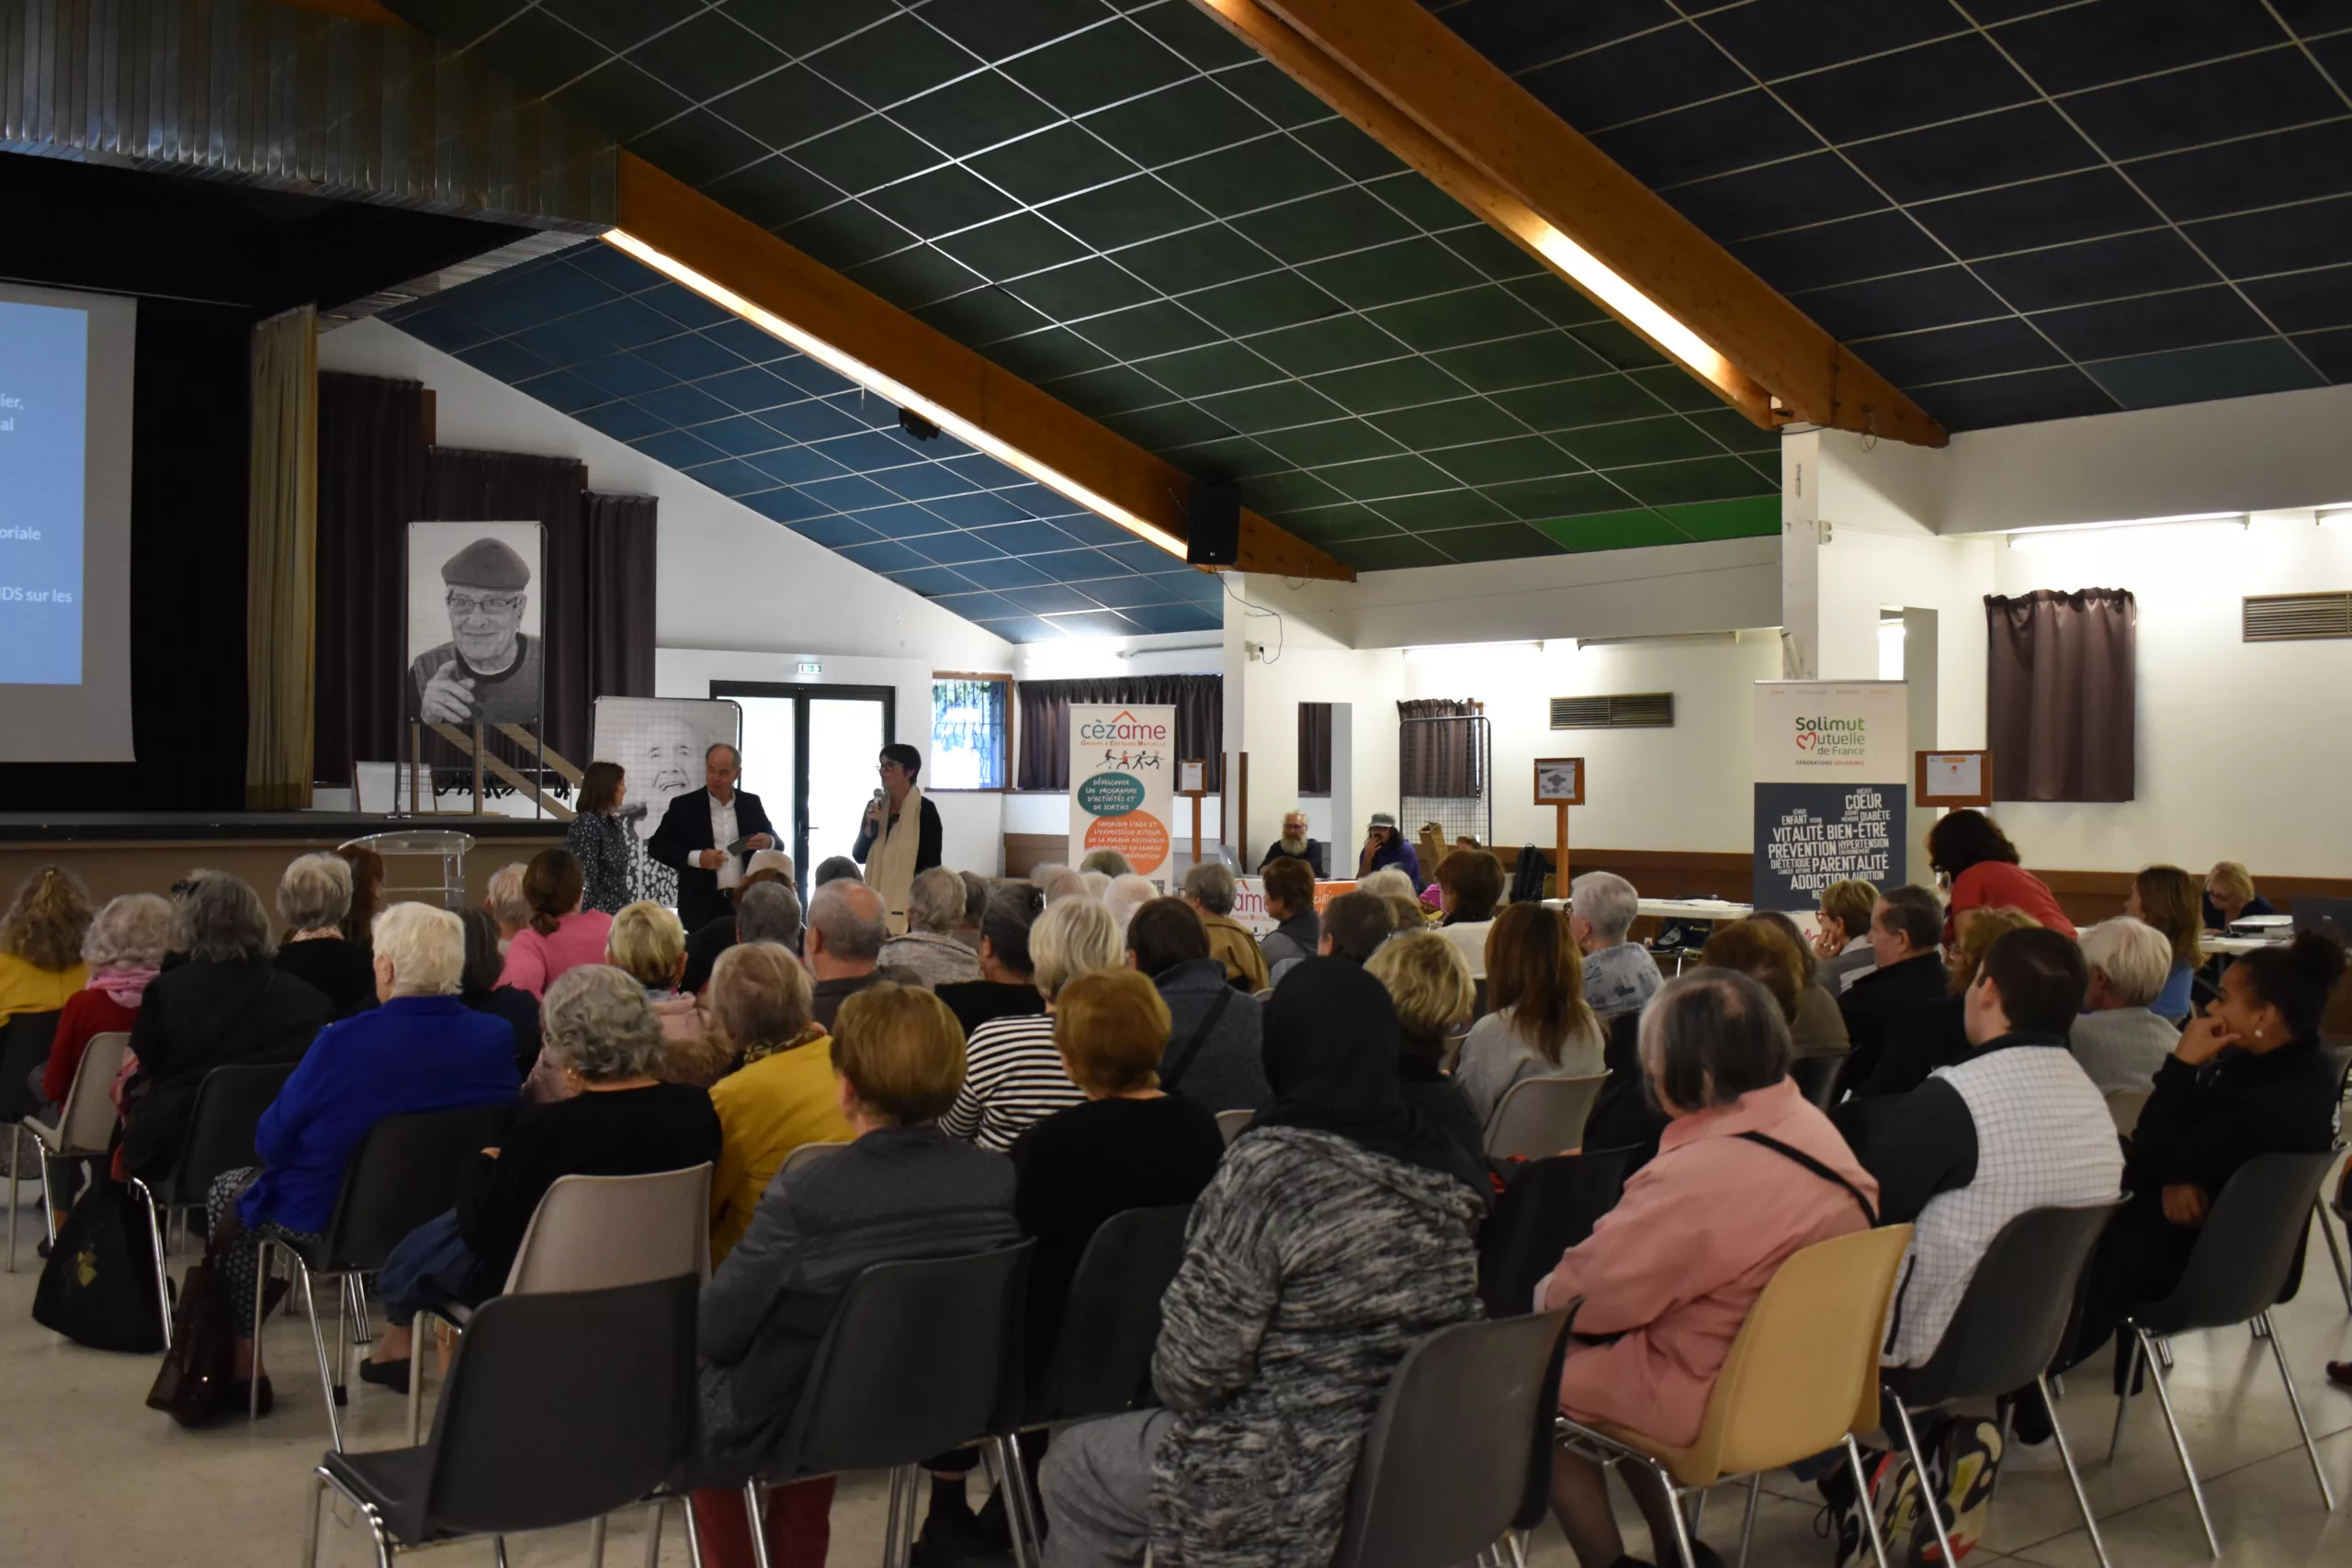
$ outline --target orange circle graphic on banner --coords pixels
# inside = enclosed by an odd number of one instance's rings
[[[1115,816],[1098,818],[1087,827],[1083,841],[1086,849],[1108,848],[1123,854],[1136,874],[1147,874],[1161,866],[1168,858],[1170,843],[1168,827],[1157,818],[1140,810]]]

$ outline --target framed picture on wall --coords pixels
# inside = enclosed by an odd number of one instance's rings
[[[1992,806],[1993,761],[1990,750],[1921,750],[1915,753],[1915,799],[1917,806],[1937,807],[1987,807]]]
[[[1579,806],[1585,804],[1583,759],[1579,758],[1535,759],[1534,765],[1534,805]]]

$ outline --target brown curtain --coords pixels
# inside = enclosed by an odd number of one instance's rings
[[[585,646],[591,724],[595,696],[655,696],[654,659],[656,646],[658,502],[655,497],[589,491],[582,500],[586,559],[585,595],[575,604],[549,605],[557,625],[549,631],[550,649],[574,645],[569,622],[576,613],[585,616],[578,639]],[[581,745],[583,759],[591,738],[583,728]]]
[[[315,309],[307,305],[264,321],[254,329],[252,350],[252,412],[248,501],[245,805],[248,809],[301,809],[311,805],[317,478],[317,332]]]
[[[1988,637],[1987,736],[1995,764],[1995,796],[2002,801],[2113,802],[2135,798],[2135,601],[2127,590],[2090,589],[2069,592],[2041,591],[2017,597],[1985,596]]]
[[[1486,782],[1476,717],[1483,705],[1473,700],[1419,699],[1397,702],[1399,719],[1400,796],[1466,798],[1483,795]]]
[[[1017,788],[1023,790],[1067,790],[1069,785],[1069,710],[1073,704],[1164,705],[1176,708],[1175,760],[1205,759],[1205,787],[1213,793],[1221,786],[1223,694],[1221,675],[1186,674],[1077,680],[1023,682],[1017,684],[1019,769]]]
[[[319,376],[314,771],[321,781],[348,785],[355,759],[388,762],[402,756],[404,570],[405,528],[424,517],[424,389],[418,381],[326,373]]]
[[[1297,705],[1297,793],[1303,795],[1329,795],[1332,773],[1332,705],[1326,703],[1302,703]]]

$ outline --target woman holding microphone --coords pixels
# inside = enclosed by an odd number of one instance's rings
[[[937,809],[916,784],[922,765],[921,754],[909,745],[895,743],[881,748],[877,770],[881,784],[868,807],[851,854],[865,867],[865,882],[880,896],[888,911],[889,931],[900,935],[906,931],[906,908],[914,875],[941,863],[942,827]]]

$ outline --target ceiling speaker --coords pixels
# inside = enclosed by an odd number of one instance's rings
[[[1196,482],[1192,488],[1186,509],[1188,564],[1198,566],[1232,566],[1238,563],[1240,507],[1238,490],[1230,485]]]

